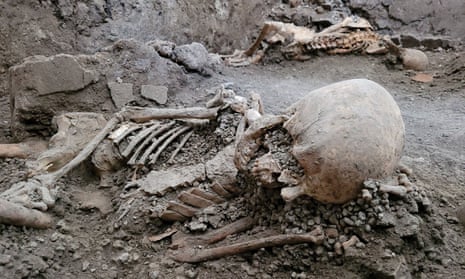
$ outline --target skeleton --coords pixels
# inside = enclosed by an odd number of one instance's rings
[[[346,18],[341,22],[331,26],[319,32],[313,30],[305,27],[297,26],[291,23],[285,23],[277,21],[269,21],[265,22],[257,39],[247,50],[243,51],[236,50],[232,55],[227,55],[223,56],[227,64],[238,67],[258,63],[264,56],[269,46],[280,43],[284,45],[281,49],[282,54],[288,59],[302,61],[310,59],[312,54],[318,51],[324,51],[329,54],[343,54],[359,52],[369,54],[381,54],[392,53],[402,61],[405,67],[417,70],[424,70],[428,63],[428,59],[422,51],[401,48],[397,46],[390,40],[389,36],[383,36],[374,32],[374,29],[367,20],[356,16],[351,16]],[[259,48],[263,45],[262,49]]]
[[[0,205],[0,222],[45,228],[52,224],[49,215],[37,215],[37,209],[44,211],[54,205],[57,180],[91,155],[97,149],[104,149],[107,144],[116,145],[118,154],[133,165],[146,165],[149,160],[156,161],[163,150],[176,139],[180,138],[179,144],[170,157],[174,156],[186,141],[193,128],[191,121],[201,119],[206,120],[215,118],[224,108],[229,107],[243,115],[236,134],[234,162],[237,168],[248,173],[263,187],[282,187],[282,197],[289,202],[300,195],[308,195],[323,202],[340,203],[351,199],[361,191],[360,185],[366,178],[380,178],[391,174],[399,159],[403,146],[404,128],[399,109],[389,94],[380,86],[373,82],[365,80],[352,80],[338,83],[313,91],[302,100],[291,107],[287,115],[265,115],[259,95],[252,93],[251,104],[247,105],[244,99],[223,88],[205,108],[169,109],[158,109],[129,107],[116,114],[76,157],[54,172],[38,175],[27,181],[16,184],[9,190],[1,194]],[[173,244],[178,250],[170,255],[176,260],[186,262],[198,262],[273,246],[301,243],[321,244],[325,235],[320,228],[305,234],[287,234],[268,237],[211,249],[198,249],[198,245],[208,245],[220,240],[228,235],[248,229],[254,224],[253,218],[247,217],[203,237],[180,237]],[[224,201],[240,193],[240,189],[233,185],[212,184],[209,190],[194,188],[180,193],[177,201],[170,201],[166,209],[159,217],[171,221],[182,221],[192,216],[201,209]],[[302,177],[297,177],[289,170],[285,169],[268,154],[257,156],[257,152],[263,141],[263,137],[269,130],[283,125],[293,138],[293,154],[304,171]],[[12,216],[7,214],[3,201],[21,206],[25,214]],[[385,187],[386,192],[401,196],[406,193],[395,188]],[[356,240],[347,241],[346,246],[354,245]],[[94,163],[106,161],[94,157]],[[172,123],[173,119],[178,119],[179,123]]]

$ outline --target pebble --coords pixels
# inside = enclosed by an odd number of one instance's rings
[[[185,276],[190,279],[195,279],[198,275],[198,271],[194,269],[189,269],[185,271]]]
[[[157,270],[152,270],[154,271],[150,271],[149,274],[149,278],[152,279],[156,279],[160,278],[160,272]]]
[[[349,226],[355,226],[354,220],[353,222],[350,218],[347,217],[344,217],[343,220],[344,223]]]
[[[0,265],[4,265],[8,264],[11,260],[12,259],[11,255],[1,254],[0,257]]]
[[[124,242],[121,240],[115,240],[112,245],[114,247],[112,248],[120,249],[120,250],[124,249]]]
[[[82,263],[82,271],[85,271],[89,268],[90,264],[88,261],[84,260]]]
[[[122,253],[117,257],[115,261],[122,263],[123,263],[123,264],[128,262],[130,257],[129,253],[125,252]]]
[[[464,226],[465,226],[465,205],[463,205],[459,207],[456,212],[456,216],[458,220],[458,222]]]

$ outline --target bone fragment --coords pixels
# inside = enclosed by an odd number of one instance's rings
[[[40,140],[35,140],[33,141],[29,141],[20,143],[4,144],[0,144],[0,158],[8,157],[15,158],[31,158],[37,157],[41,153],[46,150],[47,146],[47,142]]]
[[[373,198],[369,190],[367,189],[362,189],[362,196],[363,200],[368,201],[368,202],[372,200]]]
[[[194,131],[190,131],[189,133],[185,135],[174,152],[173,152],[168,161],[168,163],[174,162],[173,161],[176,156],[184,146],[188,140],[192,135]]]
[[[117,115],[110,119],[102,130],[89,142],[77,156],[59,170],[53,173],[47,174],[41,177],[41,181],[47,180],[46,178],[50,177],[50,181],[54,181],[51,183],[54,183],[60,178],[65,175],[71,170],[77,166],[89,157],[95,149],[100,142],[102,142],[106,137],[114,128],[117,124],[121,122],[122,118],[118,113]]]
[[[298,184],[299,183],[298,179],[297,179],[293,176],[291,171],[287,169],[284,169],[278,178],[278,182],[280,182],[288,185],[292,185],[294,186]]]
[[[164,210],[160,216],[159,217],[164,220],[167,221],[171,221],[173,222],[178,221],[182,221],[186,220],[186,217],[182,215],[177,212],[170,210]]]
[[[315,236],[311,233],[305,234],[291,234],[277,235],[258,239],[214,248],[205,249],[193,248],[193,247],[181,249],[175,252],[170,256],[175,260],[181,262],[195,263],[217,259],[222,257],[235,255],[256,250],[263,248],[304,243],[311,243],[319,245],[324,242],[324,235]]]
[[[41,229],[51,228],[52,224],[52,218],[48,215],[39,211],[34,209],[30,209],[12,202],[2,199],[0,199],[0,223],[9,224],[17,226],[23,226]]]
[[[226,190],[234,195],[239,194],[241,191],[241,187],[240,189],[237,185],[231,184],[223,184],[222,187]]]
[[[204,208],[214,204],[215,203],[211,201],[195,195],[191,193],[184,191],[180,193],[177,198],[181,201],[189,205],[199,208]]]
[[[212,190],[220,196],[227,199],[233,197],[233,194],[232,194],[226,190],[221,185],[217,183],[213,183],[210,187]]]
[[[9,201],[17,201],[22,204],[32,207],[38,207],[45,211],[53,205],[55,201],[54,188],[56,181],[62,177],[89,157],[100,142],[104,140],[106,137],[122,119],[121,115],[117,114],[105,124],[107,125],[79,152],[79,154],[57,171],[50,173],[40,175],[33,177],[27,181],[22,181],[15,184],[8,190],[2,193],[2,197],[8,196],[7,197]],[[30,197],[34,197],[37,192],[41,193],[41,201],[34,200]],[[38,220],[38,227],[43,226],[49,220]],[[31,225],[35,226],[34,221]]]
[[[156,235],[155,235],[148,237],[148,240],[152,242],[157,242],[166,238],[172,235],[178,231],[175,229],[169,229],[163,233]]]
[[[413,186],[408,177],[406,173],[400,173],[398,176],[398,183],[401,185],[405,186],[407,188],[407,192],[411,191],[411,190]]]
[[[131,133],[143,127],[142,125],[130,122],[120,126],[107,137],[117,144],[120,143],[123,139]]]
[[[204,191],[198,188],[192,188],[189,192],[194,195],[198,196],[211,201],[217,204],[225,202],[225,199],[224,199],[218,195],[217,194]]]
[[[413,174],[413,170],[409,167],[403,163],[401,162],[399,162],[398,166],[398,170],[402,173],[406,174],[407,176],[411,176]]]
[[[191,217],[195,215],[198,210],[199,209],[190,206],[175,202],[171,201],[169,201],[168,204],[167,209],[170,210],[174,211],[186,217]]]
[[[407,189],[403,186],[399,186],[383,184],[380,184],[379,191],[383,192],[384,193],[392,194],[401,197],[405,197],[407,194]]]
[[[150,127],[142,130],[130,141],[128,145],[122,153],[123,158],[124,157],[128,157],[136,146],[142,141],[145,139],[154,131],[160,126],[157,122]]]
[[[294,187],[285,187],[281,189],[281,195],[283,199],[287,202],[291,201],[295,199],[300,196],[305,194],[304,189],[304,188],[300,186],[296,186]]]
[[[353,246],[359,242],[360,242],[360,241],[357,236],[353,235],[350,239],[342,243],[342,248],[343,248],[345,252],[348,248]]]
[[[133,164],[143,165],[147,161],[148,157],[152,154],[153,150],[167,138],[178,131],[181,127],[175,127],[162,135],[154,141],[152,143],[149,147],[145,149],[145,151],[141,157],[137,160],[136,160],[134,155],[133,158],[131,158],[130,162],[136,162]]]
[[[198,107],[186,108],[172,109],[168,108],[164,109],[151,108],[133,107],[127,107],[124,112],[124,116],[131,120],[135,122],[145,122],[150,120],[161,119],[193,118],[200,119],[215,119],[218,113],[219,107],[215,108],[206,108]]]
[[[158,158],[163,151],[167,148],[167,146],[179,136],[187,131],[191,129],[191,127],[184,127],[182,128],[181,128],[170,136],[159,148],[156,153],[155,153],[151,159],[150,163],[153,164],[155,164],[158,159]],[[144,161],[141,162],[144,163]]]
[[[204,246],[218,242],[224,239],[228,236],[242,232],[252,228],[255,223],[254,219],[250,217],[245,217],[223,227],[200,236],[189,236],[178,237],[174,239],[170,248],[177,249],[185,247]]]
[[[157,130],[152,131],[137,148],[136,150],[128,162],[129,165],[135,165],[137,162],[137,157],[138,159],[140,153],[144,150],[146,151],[146,147],[155,137],[169,129],[175,124],[175,122],[172,122],[165,124],[162,126]],[[131,152],[131,151],[128,152],[128,156]],[[156,147],[155,145],[154,148]]]

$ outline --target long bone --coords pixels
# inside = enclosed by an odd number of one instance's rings
[[[30,178],[26,181],[21,181],[11,186],[10,189],[0,194],[0,199],[3,205],[13,204],[17,205],[19,209],[14,211],[8,210],[8,206],[0,208],[0,223],[45,228],[51,225],[51,218],[46,214],[39,214],[35,208],[45,211],[54,205],[57,188],[55,186],[56,182],[89,157],[100,143],[106,138],[119,123],[125,120],[132,120],[136,122],[143,122],[155,119],[214,119],[216,116],[220,107],[210,108],[161,109],[132,107],[128,107],[117,113],[108,121],[106,125],[72,160],[56,171],[40,175]],[[117,141],[121,141],[128,134],[136,130],[137,129],[121,134],[115,136]],[[41,216],[38,222],[37,216]]]

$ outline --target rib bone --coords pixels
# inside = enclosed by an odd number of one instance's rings
[[[149,142],[153,140],[153,138],[164,132],[172,127],[175,123],[176,122],[171,122],[162,126],[158,130],[152,131],[152,133],[146,137],[144,141],[140,144],[128,162],[129,165],[133,165],[137,163],[137,159],[139,155],[144,148]]]
[[[173,134],[164,142],[153,156],[150,162],[151,164],[155,164],[160,154],[165,150],[168,145],[180,135],[192,128],[190,127],[183,127],[178,130]],[[146,162],[144,161],[140,162],[143,164]]]
[[[149,134],[159,127],[159,126],[158,122],[150,127],[141,131],[134,137],[126,148],[122,153],[123,158],[124,157],[128,157],[136,146],[143,140],[146,139]]]
[[[139,160],[136,160],[136,164],[141,165],[145,164],[145,162],[149,156],[157,146],[174,133],[178,131],[181,127],[175,127],[167,132],[157,139],[146,149],[144,153]]]

